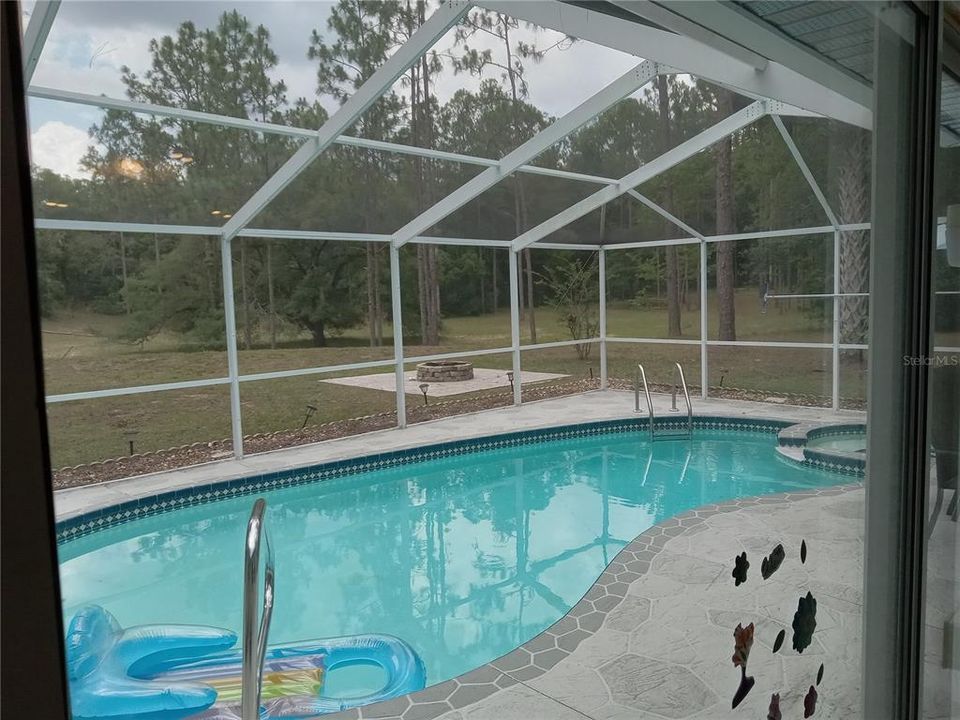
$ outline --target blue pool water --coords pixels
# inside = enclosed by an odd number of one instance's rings
[[[645,432],[613,433],[467,454],[263,493],[277,562],[276,599],[270,642],[280,643],[358,633],[391,633],[409,642],[424,659],[430,684],[446,680],[504,654],[552,624],[574,605],[623,546],[647,528],[685,510],[736,498],[847,482],[844,477],[782,461],[776,455],[774,434],[696,431],[693,440],[658,440],[652,447]],[[241,630],[242,537],[254,497],[249,496],[187,508],[130,522],[62,544],[60,560],[65,619],[87,602],[102,605],[125,626],[147,623],[195,623]],[[379,679],[358,674],[333,678],[339,695],[377,685]]]

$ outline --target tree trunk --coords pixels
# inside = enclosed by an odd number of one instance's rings
[[[537,343],[537,334],[534,301],[533,271],[530,251],[528,247],[523,252],[518,262],[519,276],[519,307],[521,318],[526,314],[530,335],[530,343]],[[502,36],[506,58],[507,77],[511,95],[511,112],[514,135],[514,145],[519,146],[522,142],[520,130],[519,109],[519,94],[517,73],[513,60],[513,49],[510,44],[510,20],[498,12],[497,19],[503,28]],[[523,180],[521,174],[514,174],[515,223],[516,237],[527,230],[527,211]],[[526,267],[526,279],[524,282],[524,263]]]
[[[421,328],[421,339],[424,345],[439,345],[440,316],[439,259],[438,247],[431,245],[418,245],[417,253]],[[430,105],[430,72],[428,59],[425,54],[411,69],[411,132],[415,144],[421,147],[431,147],[433,138],[433,122]],[[421,212],[433,203],[433,167],[429,160],[419,156],[416,160],[418,205]],[[418,22],[421,26],[425,20],[425,4],[418,4]]]
[[[367,319],[369,346],[374,348],[377,344],[376,326],[377,322],[376,299],[376,280],[375,276],[376,270],[376,260],[374,256],[374,243],[368,242],[366,245],[366,272],[367,306]]]
[[[531,344],[537,344],[537,331],[534,304],[534,285],[533,278],[532,257],[530,249],[526,248],[524,253],[526,268],[527,317],[530,335],[530,340]]]
[[[668,336],[678,338],[681,334],[681,304],[677,248],[673,246],[665,247]],[[672,148],[669,91],[668,77],[660,74],[657,78],[657,88],[660,142],[661,154],[668,151]],[[665,188],[663,207],[670,212],[672,204],[672,189],[668,181]],[[672,224],[664,218],[664,224],[667,233],[672,232]]]
[[[497,313],[499,305],[498,288],[498,274],[497,251],[494,247],[491,250],[491,286],[492,308],[492,313]]]
[[[736,341],[734,290],[735,280],[735,247],[733,242],[721,242],[717,244],[716,257],[717,297],[719,313],[719,339],[725,341]],[[736,231],[734,209],[732,165],[732,142],[729,135],[719,142],[715,153],[716,161],[716,234],[731,234]],[[732,112],[733,96],[729,90],[718,88],[717,95],[718,115],[722,118],[727,116]]]
[[[429,328],[431,345],[440,345],[440,323],[441,311],[440,288],[440,267],[439,248],[435,245],[428,246],[430,258],[430,282],[429,286],[432,292],[431,305],[432,314]]]
[[[214,272],[213,267],[221,259],[217,257],[220,251],[217,247],[218,240],[212,239],[204,243],[203,263],[207,281],[208,300],[210,308],[223,308],[224,300],[222,290],[222,272]]]
[[[375,290],[374,305],[374,312],[375,326],[374,333],[376,346],[383,346],[383,324],[384,314],[382,301],[381,284],[381,254],[378,247],[374,244],[373,248],[374,264],[374,286]]]
[[[322,321],[315,321],[308,324],[308,329],[312,336],[313,342],[315,347],[327,347],[327,340],[325,336],[325,323]]]
[[[277,327],[277,319],[275,305],[274,284],[272,258],[272,241],[268,240],[266,250],[267,279],[268,291],[268,306],[270,333],[270,345],[271,349],[276,349]]]
[[[486,287],[486,276],[483,270],[483,248],[476,248],[477,259],[479,294],[479,314],[485,314],[487,306]]]
[[[869,157],[866,135],[858,129],[846,129],[836,135],[843,139],[843,147],[839,149],[842,158],[839,170],[839,222],[844,224],[865,222],[868,218],[870,206],[868,187]],[[849,231],[840,233],[840,265],[835,271],[839,273],[839,293],[867,292],[869,267],[869,239],[866,231]],[[868,321],[868,302],[866,297],[840,298],[840,331],[841,343],[862,343],[866,341]]]
[[[676,246],[667,246],[665,250],[666,283],[667,303],[668,335],[672,337],[679,337],[681,333],[681,305],[678,255]]]
[[[428,344],[427,322],[428,306],[426,287],[426,272],[425,245],[418,244],[416,249],[417,257],[418,302],[420,311],[419,313],[421,342],[424,346]]]
[[[130,314],[131,310],[129,301],[126,256],[126,247],[124,233],[119,232],[122,285],[122,303],[126,314]]]
[[[658,308],[659,306],[659,302],[662,296],[661,289],[661,282],[662,278],[661,273],[661,248],[657,247],[654,252],[655,254],[655,268],[656,290],[656,298],[658,302]]]
[[[681,268],[682,268],[680,288],[681,302],[684,309],[690,311],[689,296],[688,254],[684,251],[682,258]]]
[[[240,275],[243,331],[243,340],[245,349],[250,350],[252,346],[252,331],[250,313],[250,305],[248,293],[246,268],[247,246],[246,239],[240,238]]]
[[[163,291],[163,286],[161,268],[161,257],[159,241],[157,233],[154,233],[154,242],[155,264],[157,275],[157,289],[158,295],[162,295]]]

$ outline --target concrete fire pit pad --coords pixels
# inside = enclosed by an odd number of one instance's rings
[[[507,371],[474,367],[474,379],[463,381],[429,383],[428,397],[444,397],[485,390],[510,387]],[[395,376],[393,372],[324,379],[320,382],[395,392]],[[560,379],[568,376],[561,374],[523,371],[522,380],[523,384]],[[405,372],[406,394],[421,395],[416,370]]]

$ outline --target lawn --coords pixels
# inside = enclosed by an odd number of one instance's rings
[[[132,444],[136,453],[230,436],[228,387],[218,386],[48,405],[54,467],[68,466],[125,455]],[[141,347],[115,341],[123,317],[66,312],[44,322],[43,333],[47,394],[54,394],[225,376],[225,351],[184,349],[177,337],[161,335]],[[393,393],[321,383],[319,375],[241,383],[244,434],[300,428],[310,404],[318,409],[308,422],[321,423],[393,410]],[[710,384],[780,393],[830,394],[830,351],[718,347],[709,349]],[[279,348],[259,347],[240,351],[240,369],[243,374],[393,358],[393,347],[369,348],[363,328],[355,328],[332,339],[328,348],[309,347],[307,341],[288,332]],[[738,339],[830,341],[830,320],[797,308],[772,308],[762,315],[754,291],[743,291],[737,298]],[[632,378],[637,361],[643,361],[653,382],[668,382],[673,361],[682,361],[690,385],[700,384],[700,347],[610,343],[608,353],[610,377]],[[509,346],[510,314],[503,310],[485,316],[445,318],[440,347],[405,345],[405,356]],[[523,368],[582,377],[599,376],[599,348],[595,346],[589,358],[580,359],[572,346],[523,352]],[[661,309],[638,309],[626,304],[612,304],[608,311],[608,336],[665,337],[666,313]],[[860,353],[851,353],[843,365],[841,395],[854,398],[864,396]],[[570,339],[553,309],[537,307],[538,342]],[[699,338],[699,315],[694,297],[691,310],[683,313],[682,331],[685,339]],[[475,363],[483,367],[509,369],[512,358],[507,354],[476,357]],[[716,337],[716,316],[710,317],[711,337]],[[524,342],[529,342],[528,329],[524,322]],[[408,403],[420,402],[419,397],[409,396]],[[392,337],[389,325],[384,336]]]

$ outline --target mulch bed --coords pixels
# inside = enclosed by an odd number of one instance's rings
[[[228,439],[204,442],[53,470],[53,489],[62,489],[93,484],[116,479],[181,468],[232,457],[232,442]],[[396,411],[308,426],[302,429],[281,431],[244,436],[245,454],[254,454],[395,427]],[[512,405],[512,391],[505,390],[469,398],[431,403],[426,406],[414,402],[413,396],[408,396],[407,420],[410,424]],[[523,392],[524,401],[548,399],[599,389],[599,379],[584,379],[575,381],[525,386]],[[710,397],[767,402],[772,400],[770,393],[733,388],[710,388]],[[786,404],[830,407],[830,399],[818,396],[776,394]],[[610,378],[610,389],[633,390],[633,381]],[[863,409],[865,402],[844,400],[844,408]],[[669,386],[654,385],[650,388],[662,392],[669,392]],[[691,386],[691,395],[700,390]]]

